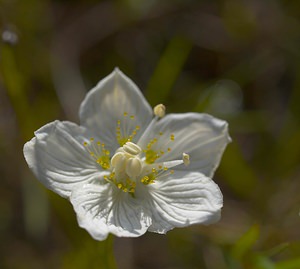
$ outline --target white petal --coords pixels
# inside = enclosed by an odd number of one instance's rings
[[[161,233],[165,233],[175,227],[182,227],[194,224],[209,224],[218,221],[220,217],[220,213],[223,203],[223,199],[222,194],[218,186],[209,178],[200,173],[195,172],[187,173],[178,170],[174,175],[155,181],[157,182],[149,186],[149,194],[152,198],[152,203],[150,203],[152,214],[152,224],[149,228],[149,231]]]
[[[191,113],[187,113],[185,114],[171,114],[166,116],[157,122],[150,132],[146,135],[149,137],[145,141],[149,141],[155,137],[158,138],[158,142],[154,144],[152,148],[159,151],[162,150],[166,153],[155,162],[162,162],[177,159],[181,159],[183,153],[189,154],[190,162],[189,166],[179,166],[174,169],[182,169],[192,171],[198,171],[211,178],[219,163],[226,146],[231,140],[228,133],[228,126],[227,122],[213,117],[207,114]],[[174,142],[170,138],[172,133],[174,136]],[[171,152],[168,152],[168,148],[170,148]],[[159,135],[160,131],[164,134]],[[146,145],[139,145],[142,147]]]
[[[119,147],[116,137],[117,120],[121,120],[121,130],[128,136],[132,133],[136,126],[139,126],[140,128],[135,137],[134,142],[140,136],[144,128],[148,125],[152,118],[153,113],[151,108],[133,81],[123,74],[117,67],[111,74],[99,82],[87,95],[80,107],[80,116],[81,124],[96,133],[99,132],[104,136],[109,144],[115,146],[114,151]],[[129,117],[134,115],[134,120]],[[128,115],[124,116],[125,111]]]
[[[73,189],[80,183],[100,179],[103,173],[107,174],[107,172],[100,171],[100,167],[91,157],[83,145],[83,141],[85,140],[86,130],[79,126],[70,122],[63,122],[55,121],[44,126],[35,132],[35,137],[24,145],[24,156],[29,166],[37,178],[48,188],[64,197],[68,197]]]
[[[93,216],[90,211],[86,211],[84,207],[76,207],[77,211],[76,209],[77,220],[80,227],[86,229],[91,236],[96,240],[102,241],[106,239],[109,233],[107,225],[100,219]]]
[[[87,229],[92,235],[97,233],[97,226],[92,223],[105,223],[109,232],[120,237],[126,236],[127,237],[136,237],[145,233],[151,224],[151,219],[138,199],[133,198],[130,194],[125,193],[109,183],[102,185],[88,184],[73,191],[70,199],[77,214],[85,217],[85,223],[89,223],[89,225],[85,225],[83,228]]]

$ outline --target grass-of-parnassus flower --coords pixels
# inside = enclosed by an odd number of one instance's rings
[[[79,225],[84,228],[97,240],[104,240],[109,233],[119,236],[137,237],[148,231],[159,233],[165,233],[175,227],[182,227],[198,223],[209,224],[218,221],[223,203],[222,193],[219,188],[211,179],[220,161],[223,152],[230,139],[226,122],[206,114],[193,113],[165,115],[165,105],[159,104],[152,109],[135,84],[117,68],[111,74],[102,80],[88,93],[80,107],[80,125],[65,121],[55,121],[45,125],[35,132],[35,137],[24,145],[24,156],[29,166],[37,178],[49,189],[70,200],[77,215]]]

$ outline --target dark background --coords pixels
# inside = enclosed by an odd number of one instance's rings
[[[0,27],[2,39],[0,43],[0,260],[0,268],[64,268],[115,268],[113,255],[119,268],[184,268],[217,269],[227,268],[300,269],[300,194],[300,74],[300,0],[249,0],[207,1],[185,0],[163,1],[122,0],[116,1],[0,0]],[[23,144],[33,137],[33,131],[54,119],[78,121],[78,108],[87,91],[113,70],[116,65],[136,82],[151,104],[164,103],[169,112],[206,112],[228,121],[233,142],[229,146],[214,178],[224,193],[223,217],[219,223],[207,227],[199,225],[171,231],[166,236],[149,233],[137,239],[111,238],[103,242],[94,241],[86,232],[78,227],[73,209],[67,201],[45,189],[34,177],[25,163],[22,152]]]

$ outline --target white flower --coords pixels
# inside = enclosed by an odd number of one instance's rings
[[[220,189],[211,179],[226,146],[230,139],[226,122],[205,114],[194,113],[165,115],[165,107],[161,105],[151,108],[135,84],[116,68],[109,76],[99,82],[97,86],[88,93],[80,108],[80,126],[70,122],[55,121],[44,126],[35,132],[35,137],[24,145],[24,157],[37,178],[48,188],[71,201],[76,212],[79,225],[84,228],[97,240],[104,240],[110,232],[118,236],[136,237],[144,234],[148,230],[152,232],[165,233],[175,227],[182,227],[198,223],[207,224],[215,222],[219,219],[223,201]]]

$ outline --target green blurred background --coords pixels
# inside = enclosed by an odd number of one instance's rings
[[[241,268],[282,269],[300,269],[300,165],[300,0],[215,0],[177,0],[169,1],[149,0],[89,1],[79,0],[0,0],[0,71],[0,268],[47,268],[109,268],[134,269],[138,268],[237,269]],[[228,121],[233,142],[229,146],[214,179],[222,189],[224,196],[224,207],[221,222],[207,227],[199,225],[171,231],[165,236],[149,233],[137,239],[111,238],[103,242],[94,241],[86,232],[78,227],[73,209],[67,201],[45,189],[33,176],[25,163],[22,152],[23,144],[31,138],[36,129],[55,119],[78,121],[78,107],[86,92],[102,78],[110,73],[116,65],[137,83],[151,104],[164,103],[169,112],[207,112]]]

